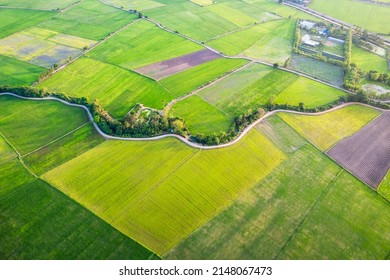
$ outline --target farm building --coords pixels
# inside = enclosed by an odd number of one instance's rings
[[[345,43],[345,41],[337,38],[332,37],[328,37],[328,40],[336,43],[343,44]]]
[[[301,28],[308,30],[310,30],[314,28],[316,23],[314,22],[303,20],[302,22],[301,20],[299,24]]]
[[[320,43],[316,41],[312,40],[311,39],[310,35],[308,34],[307,34],[303,36],[302,39],[303,44],[313,47],[315,47],[319,45]]]

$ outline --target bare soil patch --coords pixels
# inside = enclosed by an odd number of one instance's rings
[[[177,73],[204,63],[221,57],[220,55],[208,49],[203,50],[199,51],[189,54],[168,60],[152,64],[135,69],[138,72],[154,79],[159,80]]]
[[[384,112],[375,120],[352,136],[341,141],[326,153],[346,169],[367,184],[373,188],[376,189],[390,168],[390,126],[390,112]]]

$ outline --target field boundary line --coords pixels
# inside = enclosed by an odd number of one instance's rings
[[[125,25],[119,29],[113,32],[108,35],[103,39],[102,40],[97,42],[96,44],[89,48],[88,49],[77,56],[73,58],[68,62],[58,68],[48,75],[33,83],[33,85],[35,85],[39,84],[48,79],[55,74],[66,68],[68,66],[87,54],[114,36],[118,33],[139,21],[141,19],[137,19]]]
[[[50,145],[58,141],[75,132],[85,126],[92,122],[90,121],[87,122],[76,128],[55,139],[44,145],[30,152],[23,155],[21,155],[21,158],[27,157],[28,156]]]
[[[193,154],[189,156],[181,162],[180,162],[178,166],[171,171],[158,182],[151,188],[146,192],[144,193],[138,198],[133,202],[130,204],[122,211],[111,219],[111,222],[115,222],[115,220],[121,216],[131,208],[152,192],[158,188],[162,183],[166,181],[168,177],[169,177],[185,164],[199,153],[200,149]],[[133,190],[129,190],[129,192],[131,191]]]
[[[228,77],[242,70],[255,62],[251,61],[249,61],[249,62],[240,67],[233,70],[228,73],[225,74],[221,77],[215,79],[207,84],[203,85],[196,89],[184,95],[172,100],[166,105],[164,109],[166,108],[169,110],[177,103],[188,98],[193,95],[195,95],[201,91],[218,83]],[[211,105],[209,102],[198,95],[201,98]]]
[[[326,150],[323,152],[326,154],[333,148],[342,141],[343,141],[349,138],[354,136],[354,135],[358,133],[363,129],[375,121],[380,117],[382,116],[383,112],[380,112],[380,114],[364,125],[359,129],[357,131],[353,132],[345,137],[341,139],[340,139],[332,145]]]
[[[20,186],[19,186],[15,189],[3,196],[0,196],[0,201],[13,194],[14,193],[19,191],[20,190],[25,188],[31,184],[37,181],[38,180],[40,179],[38,178],[36,178],[30,182],[27,183]]]
[[[38,178],[38,176],[29,169],[29,168],[24,162],[21,155],[13,145],[9,141],[0,130],[0,135],[6,142],[14,151],[17,154],[17,158],[20,162],[26,169],[28,172],[36,178]],[[2,95],[1,93],[0,96]]]
[[[344,103],[325,111],[314,113],[301,112],[289,110],[280,109],[268,112],[263,116],[247,127],[232,141],[224,144],[211,146],[205,146],[201,144],[192,142],[189,139],[179,135],[170,133],[151,137],[135,138],[127,138],[109,135],[104,133],[94,121],[92,114],[86,106],[78,104],[74,104],[55,97],[43,97],[39,98],[33,97],[26,97],[18,95],[13,93],[6,92],[4,93],[0,93],[0,96],[7,95],[13,96],[22,99],[30,100],[35,101],[48,101],[46,100],[56,101],[60,102],[68,106],[78,107],[85,110],[91,122],[97,131],[102,137],[106,139],[126,141],[154,141],[170,137],[172,137],[180,140],[187,145],[193,148],[205,150],[209,150],[222,148],[231,146],[240,141],[248,132],[265,119],[275,114],[283,112],[288,113],[300,115],[313,116],[317,116],[332,112],[348,106],[354,105],[358,105],[363,106],[384,112],[389,110],[380,109],[367,104],[355,102]]]
[[[280,257],[285,251],[294,238],[300,231],[301,229],[316,207],[326,196],[334,185],[337,180],[340,176],[343,173],[344,169],[339,167],[340,169],[336,175],[334,177],[328,184],[324,190],[320,193],[318,197],[313,204],[308,210],[301,221],[298,224],[281,248],[278,253],[274,258],[275,260],[280,259]]]
[[[12,144],[5,136],[0,130],[0,135],[13,150],[16,153],[18,158],[22,156],[21,155],[18,151]]]

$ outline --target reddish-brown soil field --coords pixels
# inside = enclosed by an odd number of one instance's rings
[[[390,112],[384,112],[375,120],[353,135],[339,142],[331,149],[326,153],[332,158],[350,172],[367,184],[373,188],[376,189],[386,174],[390,167]]]
[[[209,61],[214,60],[220,57],[220,55],[212,51],[207,49],[199,51],[193,53],[182,56],[168,60],[152,64],[135,69],[138,72],[154,79],[157,80],[167,77],[176,73],[181,72],[187,69],[204,63]]]

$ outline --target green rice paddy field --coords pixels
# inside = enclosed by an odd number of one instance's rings
[[[135,23],[117,34],[88,54],[92,57],[105,62],[114,64],[128,69],[132,69],[156,62],[166,60],[193,52],[204,49],[199,45],[174,34],[162,30],[154,24],[144,20]]]
[[[56,31],[60,33],[63,33],[93,40],[100,40],[115,31],[135,20],[138,16],[106,5],[97,0],[84,0],[65,12],[59,14],[51,19],[38,25],[39,27]]]
[[[212,85],[203,89],[195,94],[201,98],[193,96],[178,102],[172,107],[171,114],[183,118],[189,126],[190,130],[193,134],[200,133],[211,134],[214,127],[218,131],[226,127],[237,116],[243,113],[249,109],[256,110],[260,107],[270,102],[278,104],[287,104],[297,106],[302,102],[308,108],[316,107],[330,103],[345,95],[342,91],[336,89],[319,83],[312,80],[256,63],[252,63]]]
[[[165,26],[173,30],[174,30],[198,40],[203,41],[208,40],[214,37],[235,30],[237,30],[241,27],[237,25],[221,16],[210,11],[206,8],[203,8],[187,0],[177,0],[171,1],[163,0],[165,1],[158,1],[166,5],[166,6],[153,9],[146,11],[145,14],[152,19],[156,20]]]
[[[347,22],[361,27],[370,31],[382,33],[390,33],[390,19],[388,15],[390,11],[390,7],[350,0],[313,0],[308,7]]]
[[[223,36],[212,41],[206,42],[210,46],[229,55],[236,55],[240,54],[255,59],[261,59],[268,62],[283,64],[287,58],[291,55],[294,32],[295,20],[290,20],[285,19],[281,20],[272,21],[257,25],[250,28]]]
[[[307,142],[285,122],[277,116],[273,116],[256,128],[270,137],[286,154],[288,158],[253,188],[242,195],[229,207],[192,234],[177,246],[163,256],[167,259],[385,259],[390,245],[390,236],[385,233],[388,226],[389,205],[383,198],[362,184]],[[377,211],[381,211],[381,215],[376,215]],[[352,224],[346,221],[357,221]]]
[[[352,105],[329,113],[317,116],[306,116],[281,113],[279,115],[282,119],[313,144],[323,151],[328,149],[340,140],[352,134],[360,129],[365,125],[380,115],[380,112],[374,109],[363,106],[356,105]]]
[[[338,66],[325,62],[306,56],[300,55],[294,53],[291,57],[290,63],[288,68],[298,71],[316,78],[334,85],[339,86],[343,86],[344,73],[344,69],[340,66]]]
[[[155,258],[154,254],[119,232],[111,226],[45,182],[36,178],[26,169],[21,160],[17,159],[17,155],[11,146],[6,142],[4,137],[10,137],[10,132],[6,128],[11,122],[15,125],[20,133],[14,143],[23,143],[27,138],[31,144],[26,146],[33,146],[35,139],[40,145],[44,144],[39,137],[33,137],[31,127],[21,125],[27,118],[22,119],[15,115],[9,114],[10,118],[1,116],[0,135],[0,216],[1,220],[0,231],[2,238],[0,244],[0,259],[140,259]],[[45,126],[40,122],[42,117],[46,124],[58,130],[60,126],[77,126],[79,122],[84,121],[84,116],[63,105],[57,106],[59,102],[42,102],[24,101],[11,97],[1,97],[0,106],[2,113],[15,110],[16,102],[23,110],[27,102],[32,111],[24,111],[31,117],[27,121],[33,121],[42,132]],[[61,121],[62,125],[51,123],[49,119],[54,117],[53,110],[57,111],[57,118]],[[65,113],[75,117],[66,121],[59,116]],[[73,147],[66,145],[60,149],[68,149],[69,155],[73,153]],[[59,151],[54,144],[53,154]],[[77,145],[78,152],[83,147]],[[33,107],[39,103],[40,107]],[[40,165],[44,161],[41,157]],[[50,134],[55,134],[53,129]],[[77,140],[77,137],[71,141]]]
[[[45,71],[45,68],[34,65],[26,62],[20,61],[15,59],[0,55],[0,84],[3,85],[15,86],[24,85],[30,85],[39,78],[40,74]]]
[[[170,76],[163,79],[159,81],[162,85],[170,91],[175,97],[179,97],[184,95],[232,71],[248,63],[248,61],[243,59],[236,59],[218,58],[220,59],[213,60]]]
[[[0,0],[0,6],[18,8],[26,9],[47,10],[53,10],[66,8],[70,6],[74,3],[78,1],[76,0],[63,0],[59,1],[55,0],[36,0],[32,1],[28,0]]]
[[[205,151],[190,148],[176,139],[167,139],[149,142],[105,141],[95,134],[88,124],[65,136],[53,130],[49,133],[58,139],[37,140],[41,148],[22,158],[23,162],[46,182],[34,178],[23,166],[4,139],[0,140],[0,155],[1,181],[0,196],[4,195],[1,214],[5,222],[0,227],[5,232],[12,232],[0,245],[6,248],[3,258],[91,258],[91,252],[99,251],[93,258],[144,258],[155,257],[121,234],[109,232],[112,228],[86,210],[82,205],[127,236],[137,241],[159,255],[169,258],[206,258],[207,253],[210,258],[320,258],[384,258],[389,247],[389,237],[385,232],[387,226],[386,214],[372,216],[376,213],[389,211],[387,202],[348,174],[312,146],[279,117],[275,116],[248,134],[238,143],[227,148]],[[35,129],[43,129],[43,120],[51,119],[54,115],[46,106],[54,107],[59,115],[74,116],[73,120],[61,120],[69,130],[84,122],[84,111],[80,115],[63,112],[72,108],[53,101],[37,102],[2,96],[1,105],[2,113],[0,130],[6,138],[13,134],[6,129],[14,122],[23,133],[14,135],[12,143],[23,143],[25,150],[36,145],[24,143]],[[376,111],[368,111],[364,106],[350,106],[342,110],[344,117],[354,113],[367,123]],[[21,124],[25,121],[16,114],[6,117],[18,106],[32,106],[28,112],[32,122],[41,121],[36,128]],[[43,238],[37,232],[50,224],[49,238],[45,237],[41,251],[29,245]],[[357,222],[342,226],[343,235],[332,238],[332,234],[347,218]],[[321,240],[311,234],[318,227],[323,228],[324,236]],[[77,230],[84,237],[76,242],[68,232]],[[328,250],[335,244],[343,244],[352,250]],[[328,205],[333,205],[341,215],[331,221],[332,214]],[[20,253],[9,250],[15,242],[22,242]],[[21,232],[16,229],[27,223],[32,231]],[[343,206],[348,202],[356,210],[351,212]],[[336,187],[349,182],[349,189]],[[11,220],[21,225],[11,229]],[[190,233],[198,228],[199,238]],[[62,221],[73,218],[64,228]],[[330,216],[324,220],[317,218],[322,214]],[[241,226],[229,227],[238,220]],[[85,246],[83,242],[92,242],[93,247]],[[350,192],[354,192],[354,198],[349,202]],[[38,216],[43,206],[46,214]],[[51,123],[51,128],[64,126]],[[225,242],[226,246],[217,246],[219,242]],[[93,225],[94,231],[90,232],[89,225]],[[368,213],[360,209],[371,208]],[[359,243],[363,235],[366,241]],[[108,237],[115,241],[105,242]],[[310,245],[304,246],[307,239]],[[59,247],[52,244],[64,244]]]
[[[388,68],[388,64],[386,58],[380,56],[358,47],[354,44],[352,47],[352,52],[351,61],[357,65],[357,66],[365,71],[369,71],[374,70],[378,71],[380,73],[385,73],[390,74],[390,70]]]
[[[28,10],[14,9],[4,9],[0,8],[0,15],[1,19],[0,24],[0,38],[2,38],[29,27],[31,27],[44,21],[49,19],[55,15],[55,12],[41,11]]]
[[[39,86],[53,92],[60,92],[79,97],[87,97],[91,100],[98,99],[104,108],[105,108],[112,114],[117,117],[122,117],[137,103],[141,103],[146,106],[158,109],[162,109],[166,103],[173,99],[173,95],[153,80],[145,77],[134,72],[110,64],[104,63],[94,59],[83,57],[43,82]]]

